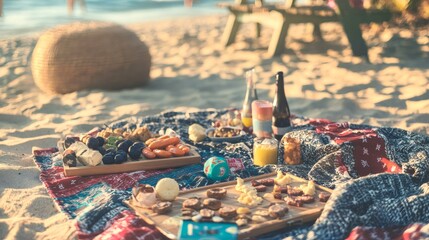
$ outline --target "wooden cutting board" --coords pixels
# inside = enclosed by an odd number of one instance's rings
[[[129,172],[141,170],[148,170],[159,169],[172,168],[194,164],[200,163],[201,159],[200,155],[194,150],[196,149],[191,148],[189,153],[185,156],[159,159],[150,159],[152,160],[142,158],[136,161],[131,161],[130,159],[126,162],[119,164],[115,164],[92,166],[85,166],[79,165],[75,167],[70,167],[64,164],[64,172],[66,176],[90,176],[103,174],[107,174]]]
[[[184,191],[181,191],[179,195],[173,203],[173,210],[167,215],[159,215],[154,213],[150,210],[133,205],[132,199],[126,202],[137,214],[149,224],[154,226],[167,237],[171,239],[177,239],[180,228],[181,216],[181,210],[183,201],[191,197],[196,197],[207,198],[206,191],[211,188],[222,187],[227,190],[227,194],[226,198],[222,199],[222,206],[249,207],[238,202],[237,199],[240,195],[239,191],[235,190],[236,181],[232,181],[193,189]],[[325,205],[325,203],[319,201],[318,194],[321,192],[332,192],[332,190],[322,186],[316,185],[316,189],[315,202],[310,204],[306,204],[302,207],[287,206],[289,210],[285,217],[278,219],[271,219],[262,223],[253,223],[239,228],[239,239],[243,239],[249,237],[254,237],[262,234],[316,220],[320,215]],[[286,203],[282,200],[273,199],[272,193],[269,197],[264,197],[262,204],[254,208],[250,208],[251,212],[258,210],[267,210],[271,203]],[[276,172],[244,179],[245,183],[250,185],[250,181],[260,179],[275,178]],[[296,187],[309,181],[289,174],[288,174],[295,181],[289,185]],[[258,193],[258,196],[263,197],[265,193],[271,193],[274,187],[267,187],[267,191]],[[286,196],[286,194],[281,195]]]

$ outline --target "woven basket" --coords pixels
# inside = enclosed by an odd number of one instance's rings
[[[100,22],[85,22],[65,25],[57,27],[48,31],[41,36],[36,45],[32,56],[31,67],[34,80],[37,86],[45,92],[63,94],[85,89],[101,89],[114,90],[141,86],[148,82],[150,78],[151,57],[147,46],[140,40],[136,34],[119,25]]]

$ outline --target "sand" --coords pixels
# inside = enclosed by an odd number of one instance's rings
[[[397,127],[429,135],[429,29],[411,32],[407,29],[374,25],[365,27],[364,36],[370,47],[371,65],[352,55],[341,26],[337,24],[321,25],[325,42],[313,42],[311,36],[312,26],[303,24],[291,26],[287,43],[287,52],[279,57],[269,58],[265,54],[271,35],[271,29],[263,29],[260,40],[254,39],[254,25],[245,26],[238,35],[236,43],[224,50],[219,42],[227,18],[223,15],[152,23],[141,23],[127,26],[138,34],[149,47],[153,57],[152,82],[145,88],[112,92],[96,90],[79,92],[60,96],[45,95],[34,85],[29,68],[29,57],[39,34],[0,41],[0,239],[65,239],[74,237],[74,223],[57,210],[38,178],[39,172],[32,160],[31,151],[32,146],[51,147],[65,134],[83,132],[100,125],[131,116],[146,116],[170,109],[187,110],[211,108],[240,107],[245,93],[244,70],[254,66],[260,77],[257,84],[260,99],[272,100],[274,92],[274,74],[278,71],[285,71],[285,88],[291,110],[297,114],[363,124]]]

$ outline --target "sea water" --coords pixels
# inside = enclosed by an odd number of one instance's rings
[[[75,5],[73,13],[69,14],[67,7],[67,0],[3,0],[3,17],[0,17],[0,39],[2,39],[45,30],[56,25],[77,21],[93,20],[108,21],[114,22],[122,24],[158,20],[164,20],[185,17],[204,15],[228,13],[225,9],[216,7],[217,2],[228,2],[233,0],[193,0],[193,7],[184,7],[184,0],[85,0],[86,6],[86,11],[82,11],[80,7],[80,0],[75,0]]]

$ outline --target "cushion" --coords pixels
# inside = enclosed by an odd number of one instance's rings
[[[140,86],[148,82],[150,78],[151,57],[148,48],[135,33],[117,24],[98,22],[78,22],[57,27],[47,31],[39,39],[32,54],[31,66],[33,77],[36,84],[40,89],[48,93],[63,94],[85,89],[102,89],[115,90]]]

